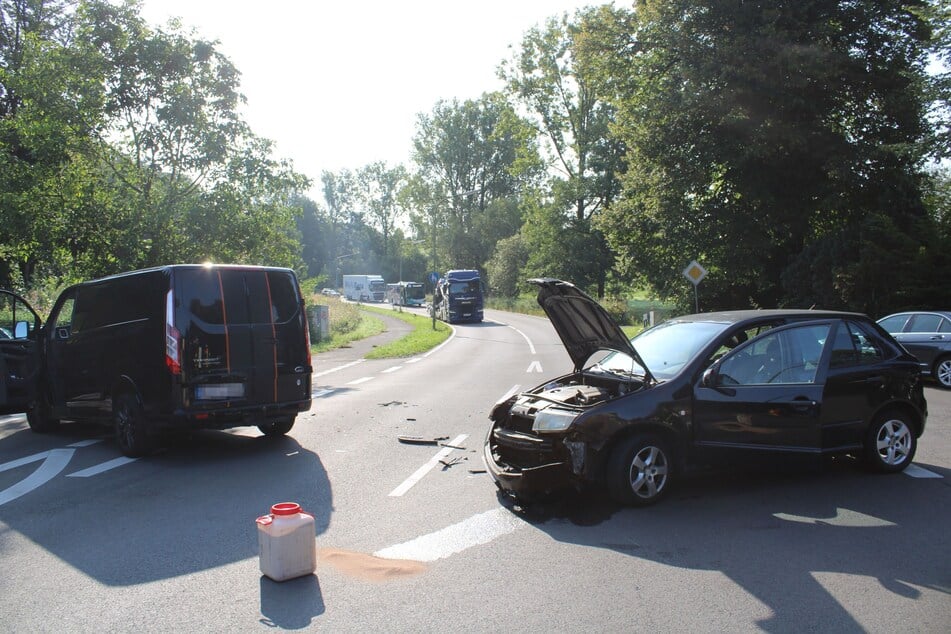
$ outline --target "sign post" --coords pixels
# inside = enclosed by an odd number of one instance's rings
[[[695,293],[695,312],[699,313],[699,305],[698,292],[697,288],[700,282],[707,274],[706,269],[699,264],[696,260],[692,260],[684,270],[683,275],[694,285]]]

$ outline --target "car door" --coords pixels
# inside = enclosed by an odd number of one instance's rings
[[[27,301],[14,293],[0,289],[0,413],[17,413],[26,411],[35,394],[37,382],[36,377],[39,365],[37,340],[41,325],[41,320]]]
[[[951,349],[951,321],[937,313],[915,313],[905,326],[903,332],[896,335],[896,339],[910,352],[915,355],[925,368],[930,368],[939,355]]]
[[[821,448],[821,414],[823,391],[821,364],[822,355],[833,321],[811,322],[772,329],[736,348],[715,363],[695,386],[693,400],[694,443],[701,446],[715,447],[816,452]]]

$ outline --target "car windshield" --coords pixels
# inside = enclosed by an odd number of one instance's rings
[[[728,328],[728,324],[708,322],[667,322],[643,332],[631,340],[632,345],[647,365],[652,375],[659,380],[666,380],[673,377],[709,343]],[[612,352],[599,361],[595,368],[615,373],[630,374],[643,374],[643,369],[629,355],[617,352]]]

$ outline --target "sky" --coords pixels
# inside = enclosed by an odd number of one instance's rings
[[[178,17],[186,29],[194,29],[194,37],[219,41],[219,48],[242,73],[241,92],[248,98],[242,114],[256,135],[275,141],[275,156],[292,160],[295,170],[314,181],[309,196],[319,201],[320,173],[325,170],[357,169],[378,160],[391,166],[408,162],[418,113],[430,113],[438,100],[471,99],[501,87],[495,71],[528,30],[549,19],[599,2],[572,0],[485,0],[462,2],[455,0],[270,0],[143,0],[142,17],[154,26],[164,26],[171,17]]]

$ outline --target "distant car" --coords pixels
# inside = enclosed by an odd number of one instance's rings
[[[549,317],[575,366],[572,372],[498,402],[490,413],[492,424],[483,449],[487,469],[503,493],[527,500],[570,485],[601,484],[620,503],[643,506],[660,500],[687,466],[724,456],[735,459],[745,454],[856,454],[879,472],[899,472],[911,464],[928,414],[917,360],[864,314],[808,310],[752,310],[698,314],[673,318],[629,340],[607,312],[592,298],[568,282],[537,278],[538,302]]]
[[[878,324],[887,331],[909,351],[918,358],[924,374],[933,376],[944,389],[951,389],[951,311],[913,311],[893,314],[878,320]]]
[[[330,288],[323,288],[320,293],[326,296],[340,296],[340,294],[337,290]]]

